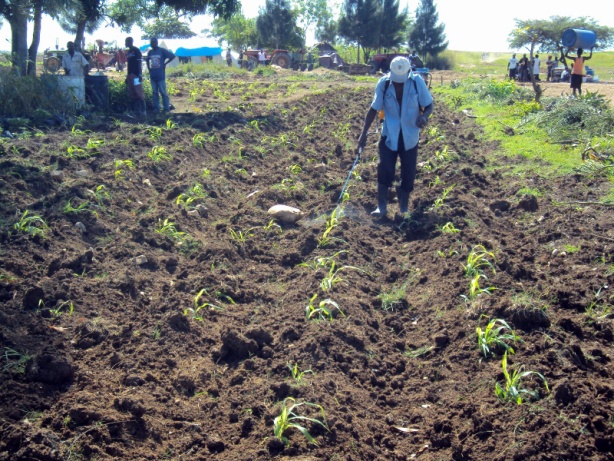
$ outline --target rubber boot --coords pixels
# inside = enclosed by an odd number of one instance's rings
[[[376,209],[370,215],[382,217],[386,216],[387,210],[387,202],[388,190],[389,188],[384,185],[378,183],[378,190],[377,197],[378,205]]]
[[[405,190],[400,187],[397,187],[396,190],[397,192],[397,196],[399,204],[399,211],[402,215],[408,213],[409,192]]]

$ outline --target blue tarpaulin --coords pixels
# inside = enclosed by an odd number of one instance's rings
[[[219,55],[223,52],[221,47],[210,47],[192,48],[188,49],[188,48],[179,47],[174,53],[178,57],[183,57],[202,56],[211,57]]]

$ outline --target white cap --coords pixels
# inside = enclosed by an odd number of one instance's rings
[[[390,66],[390,80],[394,82],[402,83],[407,79],[409,72],[411,68],[411,64],[407,58],[401,56],[397,56],[391,61]]]

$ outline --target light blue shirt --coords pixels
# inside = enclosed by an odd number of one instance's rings
[[[386,137],[386,146],[393,151],[399,151],[398,140],[401,129],[403,134],[404,150],[409,150],[418,144],[420,130],[415,123],[420,113],[420,108],[424,108],[432,104],[433,99],[423,79],[418,75],[411,72],[404,83],[402,103],[402,107],[399,109],[394,83],[391,81],[384,96],[385,81],[390,77],[386,76],[380,79],[376,87],[373,101],[371,107],[377,111],[384,109],[385,113],[385,119],[381,135]]]

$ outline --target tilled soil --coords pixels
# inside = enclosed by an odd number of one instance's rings
[[[377,221],[369,215],[375,204],[377,136],[372,136],[349,183],[349,194],[335,225],[326,225],[355,157],[354,145],[372,96],[373,82],[359,83],[322,73],[312,81],[294,81],[290,72],[272,78],[209,83],[200,93],[198,83],[177,78],[174,115],[140,124],[127,115],[89,115],[79,126],[45,130],[28,139],[4,140],[0,146],[0,338],[4,353],[0,396],[0,460],[156,459],[197,460],[451,460],[614,460],[614,411],[612,306],[614,213],[597,203],[612,184],[604,178],[575,175],[545,180],[537,163],[534,178],[512,173],[526,159],[496,157],[497,145],[486,142],[472,119],[459,117],[440,104],[420,140],[420,171],[411,200],[411,221],[393,220],[397,205],[391,193],[390,220]],[[520,337],[508,358],[508,370],[535,371],[546,377],[548,389],[536,375],[523,377],[522,405],[497,398],[494,384],[504,384],[501,349],[486,358],[477,347],[476,327],[485,327],[489,319],[504,319]],[[294,427],[285,431],[286,445],[274,437],[274,424],[285,398],[321,405],[328,428],[300,419],[317,444],[311,443]],[[470,252],[483,246],[493,267],[484,267],[481,287],[495,290],[471,298],[464,270]],[[315,294],[314,307],[327,298],[339,304],[334,320],[307,321],[305,308]],[[266,210],[279,203],[301,208],[306,216],[296,224],[272,221]],[[13,226],[25,212],[43,218],[50,228],[40,237],[17,231]],[[302,405],[296,414],[322,419],[316,407]],[[154,162],[148,153],[160,153],[163,146],[173,159]],[[306,373],[294,380],[290,367]]]

